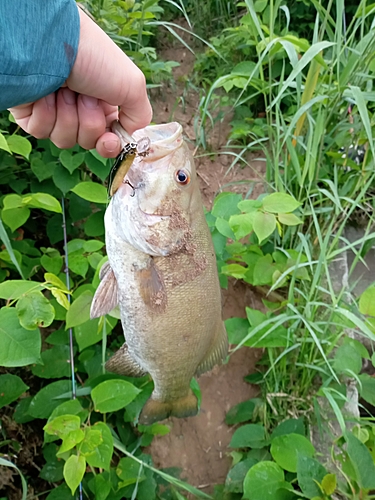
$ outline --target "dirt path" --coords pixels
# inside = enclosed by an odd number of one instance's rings
[[[203,375],[199,380],[202,393],[201,413],[196,417],[185,419],[171,419],[166,423],[171,426],[171,432],[165,436],[155,438],[149,449],[157,468],[176,467],[182,469],[181,477],[193,485],[207,492],[211,492],[215,484],[223,483],[231,464],[228,445],[235,428],[225,425],[225,416],[228,410],[236,404],[256,396],[256,389],[243,381],[243,377],[254,371],[254,367],[261,354],[260,350],[244,348],[232,355],[227,365],[215,368],[212,372]],[[245,193],[252,189],[252,197],[257,197],[263,190],[262,182],[265,165],[263,161],[249,158],[250,167],[229,169],[233,157],[225,153],[225,144],[231,116],[229,112],[223,123],[214,130],[210,137],[212,147],[217,154],[213,156],[214,160],[207,156],[196,154],[195,160],[205,207],[210,209],[215,196],[224,186],[225,190]],[[195,142],[194,119],[197,110],[198,96],[190,91],[186,93],[186,76],[191,73],[194,57],[185,49],[167,49],[163,55],[165,59],[178,61],[182,65],[175,69],[176,88],[165,89],[153,100],[154,114],[154,121],[158,123],[175,120],[183,126],[185,135],[190,142],[193,150]],[[261,300],[245,284],[238,282],[230,282],[228,290],[223,291],[223,319],[238,316],[245,317],[245,307],[262,308]],[[184,109],[180,104],[183,96]]]

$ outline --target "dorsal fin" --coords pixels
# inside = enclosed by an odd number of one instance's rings
[[[101,280],[95,294],[91,305],[90,314],[91,319],[107,314],[118,305],[118,285],[113,271],[108,261],[102,265],[99,275]]]

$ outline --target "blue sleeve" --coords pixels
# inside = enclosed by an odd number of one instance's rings
[[[0,110],[4,110],[9,107],[34,101],[55,91],[62,85],[69,75],[75,61],[79,41],[80,23],[78,9],[75,0],[0,0]]]

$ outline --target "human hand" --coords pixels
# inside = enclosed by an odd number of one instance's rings
[[[149,124],[153,115],[147,95],[144,75],[110,38],[105,34],[93,20],[80,9],[80,38],[77,55],[73,68],[64,86],[57,91],[35,102],[14,107],[9,110],[13,115],[17,124],[28,133],[38,138],[50,138],[53,143],[60,148],[71,148],[77,143],[86,149],[96,148],[99,154],[105,157],[116,157],[121,149],[120,139],[108,129],[114,120],[119,119],[122,126],[129,134]]]

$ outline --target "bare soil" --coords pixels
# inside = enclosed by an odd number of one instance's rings
[[[211,492],[214,484],[223,484],[231,464],[228,446],[235,428],[225,425],[225,415],[232,406],[256,396],[258,390],[243,380],[246,375],[255,371],[255,365],[261,355],[261,350],[244,348],[231,355],[227,365],[215,367],[211,372],[200,377],[199,382],[202,393],[202,402],[200,414],[196,417],[184,419],[170,418],[167,423],[171,426],[171,432],[167,435],[155,438],[148,450],[157,468],[177,467],[182,470],[181,477],[193,485],[207,492]],[[209,137],[212,155],[208,156],[193,150],[204,203],[207,209],[211,208],[216,194],[223,190],[244,193],[251,191],[251,197],[257,197],[263,190],[263,183],[265,164],[262,158],[247,157],[248,167],[235,166],[230,168],[233,157],[225,146],[231,118],[230,109],[223,120],[212,132]],[[152,100],[154,111],[154,121],[160,123],[172,120],[178,121],[183,127],[185,136],[193,149],[195,141],[194,120],[197,110],[198,97],[187,83],[193,67],[194,56],[184,48],[169,48],[164,51],[163,59],[179,61],[180,66],[174,70],[175,85],[171,88],[164,88],[162,93],[157,93]],[[245,306],[262,309],[261,301],[251,288],[240,282],[231,281],[227,290],[223,290],[223,318],[245,317]]]

